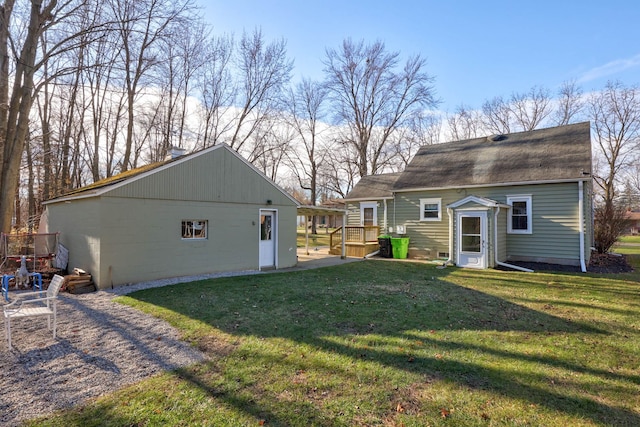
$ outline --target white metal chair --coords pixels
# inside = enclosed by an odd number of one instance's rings
[[[18,318],[47,316],[48,328],[51,329],[51,323],[53,319],[53,337],[56,338],[57,296],[59,291],[64,281],[63,277],[55,274],[46,292],[40,291],[17,294],[14,301],[4,307],[4,316],[5,330],[8,342],[9,349],[12,349],[11,338],[11,319]]]

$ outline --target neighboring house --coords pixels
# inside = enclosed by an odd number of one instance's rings
[[[626,234],[636,235],[640,234],[640,212],[636,211],[627,211],[626,218],[628,222],[627,231],[626,229]]]
[[[178,157],[123,173],[46,202],[41,228],[60,232],[60,243],[69,250],[69,268],[82,268],[92,274],[97,287],[102,289],[134,282],[215,272],[283,268],[296,265],[296,217],[297,202],[227,145],[222,144],[188,155]]]
[[[378,224],[383,232],[395,233],[399,230],[410,239],[409,258],[441,259],[462,267],[487,268],[514,261],[542,262],[579,266],[586,272],[592,241],[592,194],[590,124],[585,122],[566,126],[424,146],[417,153],[403,173],[364,177],[345,198],[349,225]]]

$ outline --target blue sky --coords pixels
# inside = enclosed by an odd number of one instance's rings
[[[640,3],[636,0],[556,0],[470,1],[440,0],[408,1],[404,0],[384,1],[325,0],[321,1],[287,0],[198,0],[202,6],[205,18],[213,27],[214,34],[233,33],[238,39],[244,30],[251,31],[258,26],[267,40],[286,39],[289,57],[295,61],[294,78],[322,79],[322,61],[327,47],[338,48],[345,37],[370,42],[382,40],[389,51],[398,51],[404,56],[419,54],[427,60],[427,71],[435,77],[434,87],[441,102],[440,109],[451,112],[460,104],[480,109],[482,102],[495,96],[507,97],[516,92],[525,92],[534,86],[543,86],[554,92],[565,81],[576,80],[585,92],[601,89],[608,80],[619,80],[628,85],[640,83]]]

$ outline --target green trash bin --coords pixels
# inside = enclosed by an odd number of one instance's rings
[[[409,237],[403,237],[401,238],[391,238],[391,244],[392,248],[393,258],[398,259],[406,259],[407,257],[409,242]]]

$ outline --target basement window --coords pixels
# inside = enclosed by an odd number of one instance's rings
[[[208,220],[182,220],[182,239],[207,239]]]

